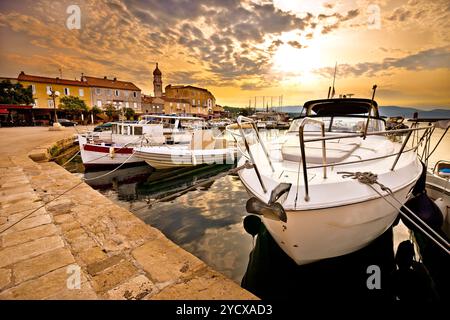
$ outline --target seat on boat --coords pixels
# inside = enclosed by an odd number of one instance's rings
[[[326,162],[329,164],[341,162],[350,156],[361,144],[359,141],[354,140],[350,141],[326,141]],[[320,140],[315,142],[309,142],[305,143],[305,155],[307,163],[322,164],[322,143]],[[283,160],[298,162],[301,162],[301,153],[299,144],[297,144],[286,142],[281,149]]]

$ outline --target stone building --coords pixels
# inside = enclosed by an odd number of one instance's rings
[[[106,77],[100,78],[82,75],[82,81],[90,87],[91,98],[93,105],[104,109],[106,105],[114,105],[117,109],[126,108],[132,108],[135,112],[139,113],[142,111],[141,104],[141,90],[131,82],[117,80],[117,78],[109,79]]]
[[[142,96],[142,112],[148,114],[157,114],[163,112],[166,114],[178,114],[205,117],[203,118],[213,117],[216,106],[214,95],[206,89],[189,85],[169,85],[165,87],[165,92],[162,91],[162,74],[157,62],[153,74],[153,82],[154,96]]]
[[[213,110],[216,104],[214,95],[208,90],[203,88],[197,87],[190,85],[169,85],[165,87],[165,98],[181,99],[189,102],[189,105],[186,110],[186,113],[197,116],[206,117],[213,114]]]
[[[165,112],[165,102],[163,98],[159,97],[154,97],[147,95],[142,95],[141,98],[141,105],[142,113],[147,114],[164,114]]]

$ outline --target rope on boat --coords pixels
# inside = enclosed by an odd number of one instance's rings
[[[122,163],[118,166],[112,170],[106,173],[95,177],[89,178],[82,178],[83,181],[89,181],[96,180],[96,179],[104,177],[116,171],[121,168],[121,167],[127,163],[135,153],[135,151],[133,151],[133,153]]]
[[[81,151],[82,150],[78,150],[71,158],[61,165],[63,167],[75,158]]]
[[[231,169],[209,178],[202,179],[198,181],[192,185],[186,188],[179,191],[158,199],[156,199],[152,202],[148,201],[146,205],[137,208],[131,209],[134,211],[138,211],[145,208],[149,208],[157,203],[166,201],[171,199],[175,197],[178,197],[190,191],[194,190],[215,180],[226,176],[230,174],[235,174],[241,170],[245,168],[246,169],[250,169],[254,167],[248,160],[242,165]]]
[[[343,179],[349,177],[357,180],[361,183],[368,185],[373,190],[391,206],[395,209],[404,217],[436,244],[442,248],[447,254],[450,254],[450,245],[447,240],[440,235],[428,225],[419,217],[411,210],[400,202],[395,196],[391,189],[387,187],[378,181],[378,176],[371,172],[337,172],[338,174],[342,174]],[[385,195],[384,195],[374,187],[374,184],[378,185],[382,191],[386,192],[398,205],[396,205],[388,200]],[[402,210],[403,208],[407,211],[420,222],[424,227],[420,226],[410,217]],[[437,239],[443,242],[443,244],[438,241]]]

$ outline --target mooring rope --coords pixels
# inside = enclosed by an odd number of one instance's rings
[[[373,190],[390,205],[400,213],[404,217],[428,237],[436,244],[442,248],[447,254],[450,254],[450,246],[447,240],[445,239],[429,226],[411,210],[400,202],[395,196],[391,189],[387,187],[378,181],[378,176],[371,172],[337,172],[338,174],[342,174],[344,178],[350,177],[357,180],[361,183],[368,185]],[[392,203],[380,192],[374,187],[374,184],[378,185],[382,191],[384,191],[396,202],[401,206],[399,207]],[[423,224],[423,226],[430,232],[425,231],[423,227],[419,226],[419,225],[401,209],[404,208],[414,217]],[[441,240],[445,245],[441,244],[437,239]],[[433,234],[436,238],[434,238],[429,232]]]

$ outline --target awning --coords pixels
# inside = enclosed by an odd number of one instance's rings
[[[22,105],[6,104],[2,104],[1,106],[0,104],[0,109],[31,109],[34,107],[31,105]]]
[[[7,109],[0,108],[0,114],[9,114],[9,113]]]

